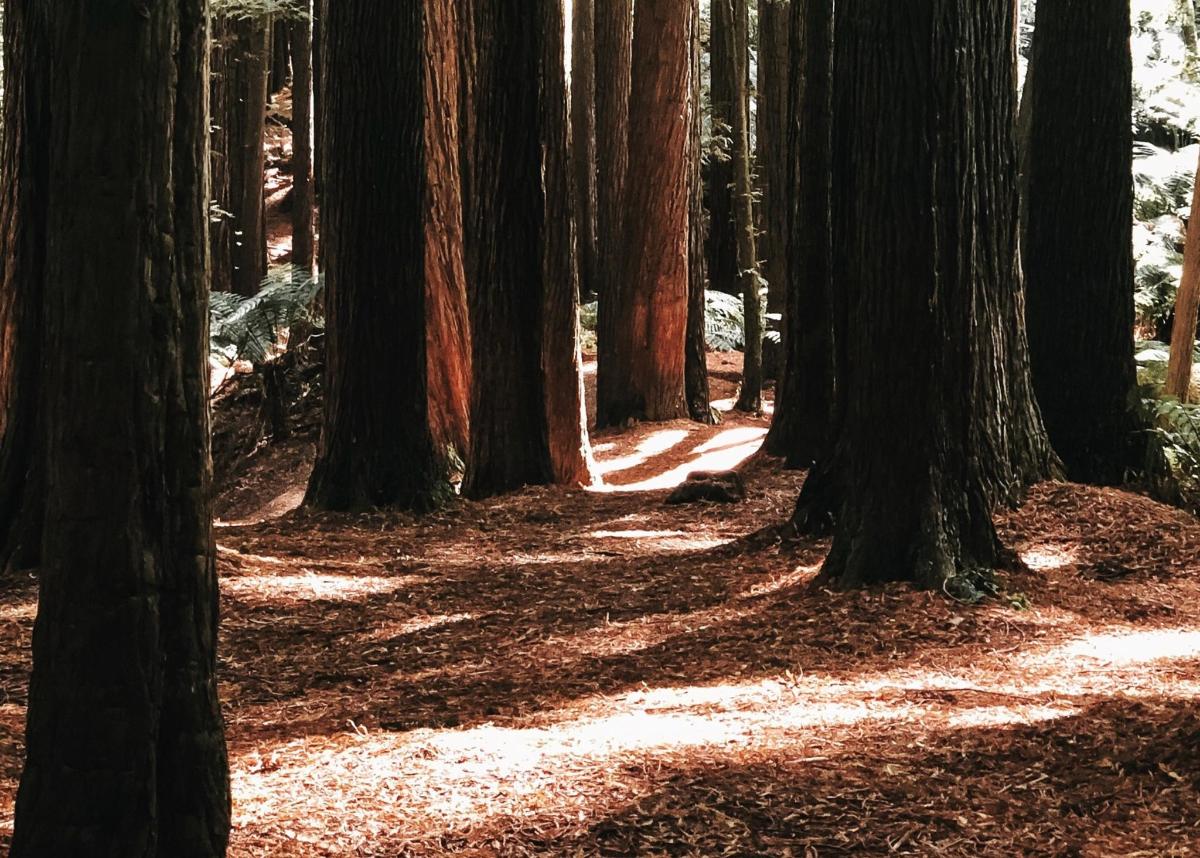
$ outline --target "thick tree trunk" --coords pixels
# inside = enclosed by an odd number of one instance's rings
[[[313,172],[312,52],[313,42],[312,19],[302,17],[292,22],[290,32],[292,43],[291,55],[293,70],[293,153],[292,264],[310,273],[313,269],[314,257],[313,242],[314,236],[313,215],[314,211]]]
[[[52,346],[47,355],[47,512],[27,728],[27,760],[18,795],[12,855],[224,856],[231,808],[227,764],[215,676],[217,599],[208,442],[206,175],[207,4],[184,0],[118,12],[80,0],[57,3],[50,12],[51,56],[72,59],[51,65],[51,128],[46,328]]]
[[[471,54],[476,62],[473,91],[474,119],[468,263],[475,372],[472,391],[471,450],[462,492],[472,498],[486,497],[533,484],[586,481],[586,454],[579,396],[576,291],[569,212],[570,176],[567,152],[567,106],[562,38],[564,25],[562,0],[537,0],[519,7],[504,0],[476,0],[475,39]]]
[[[712,406],[707,363],[706,312],[707,267],[706,262],[706,218],[703,181],[703,98],[701,25],[699,0],[692,0],[691,50],[691,125],[689,141],[689,222],[688,275],[689,281],[685,368],[687,405],[692,420],[713,424],[719,418]]]
[[[957,587],[969,595],[971,577],[996,565],[1000,550],[990,514],[997,499],[1011,495],[1036,466],[1015,436],[1037,436],[1036,409],[1016,397],[1028,387],[1021,379],[1020,280],[1016,268],[1013,21],[1011,6],[998,0],[921,0],[882,7],[867,0],[844,0],[838,5],[833,118],[833,280],[845,289],[853,323],[843,331],[848,359],[837,367],[844,418],[841,427],[842,499],[833,546],[823,571],[824,579],[843,588],[889,580],[910,580],[929,588]],[[1008,418],[1019,426],[1006,434]]]
[[[783,378],[777,386],[774,420],[765,444],[769,453],[786,458],[788,468],[810,468],[831,441],[835,368],[834,318],[835,306],[831,276],[831,108],[834,28],[833,0],[793,0],[791,8],[792,68],[786,130],[788,146],[785,196],[794,202],[788,205],[786,250],[788,257],[783,333],[785,360]],[[821,486],[818,478],[804,488],[810,498]]]
[[[789,96],[790,88],[790,16],[792,0],[758,0],[759,19],[757,142],[757,170],[761,201],[761,235],[759,253],[763,260],[763,275],[767,282],[769,311],[782,314],[786,303],[788,210],[792,200],[788,190],[787,172]]]
[[[1194,351],[1196,342],[1197,318],[1200,313],[1200,170],[1198,170],[1187,230],[1182,281],[1177,295],[1165,392],[1186,403],[1189,399],[1194,361]]]
[[[575,219],[580,290],[584,294],[596,293],[597,233],[596,107],[595,0],[573,0],[571,68],[571,141]]]
[[[4,130],[0,160],[0,575],[10,567],[29,568],[38,564],[43,510],[43,424],[42,322],[49,172],[48,37],[43,16],[31,0],[9,0],[4,11]]]
[[[430,263],[430,160],[439,156],[427,148],[428,109],[427,80],[435,72],[427,46],[451,0],[433,0],[428,4],[396,4],[387,0],[347,0],[329,4],[324,23],[326,106],[321,129],[326,160],[323,232],[327,334],[324,422],[320,447],[306,502],[325,509],[347,509],[389,506],[424,511],[450,496],[444,464],[437,455],[429,421],[426,308]]]
[[[718,0],[729,7],[733,23],[727,37],[734,60],[735,93],[733,117],[733,133],[734,201],[739,284],[743,300],[744,332],[743,373],[741,389],[735,406],[737,410],[754,414],[762,412],[763,370],[762,366],[764,321],[760,295],[751,156],[748,82],[749,44],[749,17],[747,0]]]
[[[721,0],[710,3],[710,100],[716,153],[708,161],[708,205],[709,215],[708,254],[708,270],[711,288],[730,294],[739,294],[740,283],[738,266],[734,200],[734,112],[736,93],[738,89],[734,57],[728,42],[734,28],[730,7]]]
[[[429,419],[439,456],[452,447],[457,457],[465,456],[470,446],[469,419],[472,362],[465,263],[460,130],[459,119],[460,70],[456,39],[460,12],[457,4],[443,0],[425,0],[428,4],[426,32],[426,50],[429,69],[425,79],[425,138],[427,175],[426,268],[427,359],[429,380]]]
[[[623,371],[617,362],[622,360],[618,322],[621,311],[621,286],[624,273],[622,264],[629,250],[624,245],[627,210],[624,196],[625,180],[629,162],[629,111],[631,81],[633,0],[594,0],[596,72],[597,250],[596,286],[599,298],[597,332],[597,427],[616,425],[608,420],[609,413],[622,397]]]
[[[635,17],[629,132],[629,170],[626,187],[627,226],[624,247],[625,275],[614,297],[619,302],[611,400],[600,404],[599,425],[614,426],[640,419],[662,421],[688,416],[684,376],[688,303],[689,192],[690,87],[690,2],[686,0],[639,0]]]
[[[1028,291],[1028,320],[1034,382],[1051,440],[1074,480],[1119,484],[1129,467],[1138,463],[1133,398],[1136,380],[1133,352],[1133,261],[1129,227],[1133,208],[1131,103],[1130,0],[1040,0],[1033,45],[1027,187],[1028,219],[1023,249]]]
[[[224,18],[218,25],[219,42],[215,60],[217,67],[213,82],[214,125],[213,162],[215,199],[223,214],[213,228],[211,239],[215,289],[233,291],[247,296],[256,294],[266,271],[266,251],[263,188],[264,162],[263,138],[266,112],[271,29],[268,17],[245,19]]]

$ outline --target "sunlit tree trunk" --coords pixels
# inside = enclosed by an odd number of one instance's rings
[[[1182,402],[1188,402],[1192,378],[1198,314],[1200,310],[1200,171],[1198,171],[1187,231],[1182,279],[1176,300],[1168,371],[1165,390],[1168,395],[1176,397]]]
[[[26,763],[17,798],[12,854],[17,858],[95,854],[216,858],[225,854],[230,818],[228,770],[216,682],[217,584],[212,530],[207,327],[207,3],[179,0],[119,11],[85,0],[62,0],[49,9],[50,126],[46,290],[46,516],[26,734]]]

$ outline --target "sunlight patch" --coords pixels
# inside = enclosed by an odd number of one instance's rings
[[[1166,659],[1186,659],[1200,657],[1200,630],[1188,629],[1165,629],[1140,632],[1120,632],[1088,636],[1064,647],[1060,651],[1062,656],[1095,660],[1111,665],[1125,665],[1144,664]]]
[[[453,615],[436,615],[416,617],[404,621],[383,623],[371,631],[360,634],[358,638],[365,642],[378,642],[465,622],[476,619],[475,614],[455,614]]]
[[[391,593],[425,580],[417,576],[401,576],[395,577],[322,575],[311,573],[296,575],[259,575],[228,577],[221,580],[221,592],[239,597],[262,600],[337,601],[351,601],[366,597]]]
[[[1020,554],[1020,559],[1031,569],[1035,571],[1051,571],[1063,568],[1074,564],[1077,559],[1077,549],[1053,545],[1041,545]]]

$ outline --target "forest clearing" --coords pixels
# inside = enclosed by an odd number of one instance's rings
[[[519,856],[1137,858],[1200,857],[1200,2],[1191,0],[0,0],[0,852],[10,858],[515,858]]]

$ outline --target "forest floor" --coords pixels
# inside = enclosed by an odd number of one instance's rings
[[[827,543],[781,544],[770,528],[788,514],[803,477],[753,454],[766,428],[765,420],[730,416],[720,426],[646,425],[593,439],[606,486],[592,490],[533,489],[485,503],[461,503],[425,519],[396,514],[318,515],[295,510],[313,450],[312,409],[296,411],[297,438],[281,446],[238,446],[229,414],[250,414],[253,389],[229,394],[218,411],[218,453],[225,451],[218,537],[223,610],[220,667],[235,794],[232,856],[702,856],[1200,856],[1200,520],[1133,494],[1068,485],[1039,486],[1023,509],[1001,516],[1002,536],[1024,556],[1029,571],[1005,575],[1003,597],[975,607],[897,586],[866,593],[836,594],[810,588]],[[0,852],[11,835],[12,802],[19,771],[35,587],[29,579],[0,590]],[[729,467],[743,461],[751,495],[742,505],[666,507],[666,490],[694,467]],[[717,396],[732,397],[733,361],[714,355]]]

